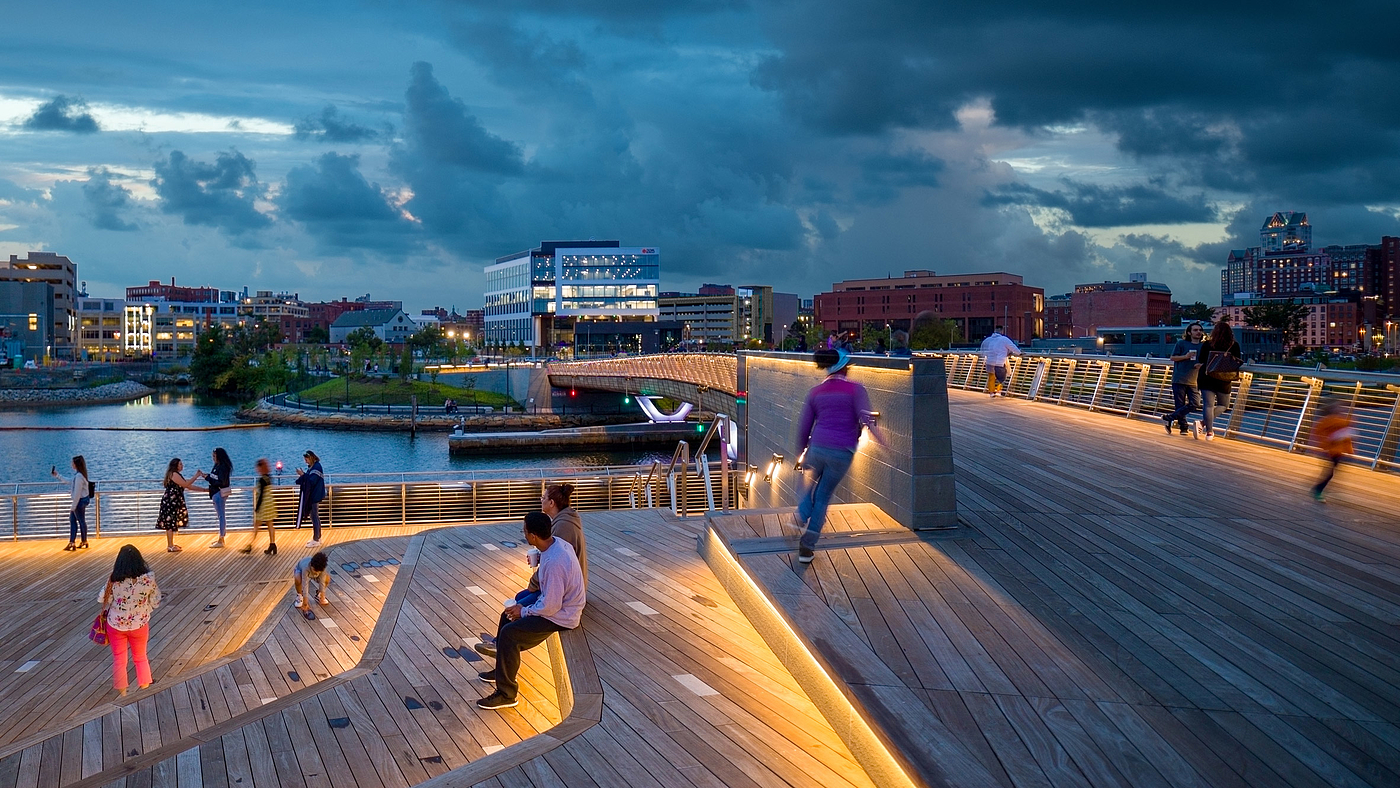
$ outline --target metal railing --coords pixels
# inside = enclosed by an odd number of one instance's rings
[[[1355,430],[1352,458],[1376,469],[1397,468],[1397,441],[1400,437],[1400,376],[1344,371],[1318,370],[1285,366],[1248,364],[1235,385],[1227,413],[1216,416],[1217,434],[1259,442],[1292,451],[1307,448],[1318,402],[1325,397],[1344,402]],[[1027,354],[1010,358],[1005,392],[1017,397],[1138,418],[1158,418],[1175,410],[1171,388],[1172,363],[1169,359],[1069,354]],[[949,387],[986,391],[988,374],[984,359],[976,352],[946,352],[931,354],[944,359]]]
[[[336,475],[328,480],[327,498],[318,505],[323,525],[330,527],[490,522],[517,519],[537,508],[548,484],[567,482],[574,485],[573,507],[581,511],[650,508],[661,502],[677,511],[703,511],[706,496],[713,501],[714,491],[706,489],[720,480],[709,467],[683,465],[669,476],[657,476],[645,466],[611,466],[569,469],[531,469],[390,474]],[[86,513],[90,536],[155,532],[162,492],[159,480],[98,480],[99,488]],[[0,495],[0,530],[8,523],[12,538],[67,537],[70,499],[66,486],[56,483],[6,485],[10,492]],[[234,489],[226,503],[226,520],[230,529],[246,529],[252,525],[252,477],[234,477]],[[300,488],[280,478],[271,490],[278,507],[277,528],[295,527]],[[193,491],[186,494],[190,531],[217,531],[217,516],[206,495]]]

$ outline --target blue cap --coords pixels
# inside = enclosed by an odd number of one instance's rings
[[[850,359],[850,355],[845,349],[837,348],[838,360],[830,367],[826,371],[828,375],[838,372],[848,365]]]

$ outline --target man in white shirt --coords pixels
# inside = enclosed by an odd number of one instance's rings
[[[538,598],[527,606],[516,603],[506,608],[499,620],[495,646],[496,668],[478,673],[480,680],[496,685],[496,691],[477,702],[478,708],[498,709],[516,706],[518,690],[517,678],[521,652],[544,642],[551,633],[573,629],[579,625],[586,598],[582,569],[572,546],[566,540],[552,536],[552,523],[549,516],[538,510],[525,515],[524,536],[529,545],[540,551],[537,573],[540,588]]]
[[[1008,373],[1007,363],[1010,355],[1021,356],[1021,350],[1004,332],[1004,326],[997,326],[994,332],[985,339],[979,348],[989,372],[988,387],[990,396],[995,397],[999,393],[1006,397],[1004,386]]]

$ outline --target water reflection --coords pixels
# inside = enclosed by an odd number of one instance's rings
[[[253,461],[260,456],[283,461],[290,479],[304,451],[312,448],[322,459],[328,473],[380,473],[507,468],[591,467],[649,462],[660,454],[645,452],[595,452],[575,454],[525,455],[496,454],[484,457],[452,457],[448,451],[447,431],[421,431],[415,440],[402,432],[342,431],[280,427],[212,432],[0,431],[0,483],[47,482],[51,465],[67,473],[71,455],[84,454],[94,479],[159,479],[171,457],[182,457],[191,476],[196,469],[210,470],[212,448],[222,445],[233,457],[236,475],[251,475]],[[230,424],[237,405],[184,393],[161,392],[151,397],[122,404],[0,410],[0,427],[200,427]]]

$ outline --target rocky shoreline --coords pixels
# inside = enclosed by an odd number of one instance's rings
[[[503,413],[490,414],[420,415],[416,424],[419,430],[449,432],[459,423],[464,423],[466,431],[471,433],[528,431],[636,422],[637,416],[611,416]],[[238,411],[235,416],[243,421],[266,422],[275,425],[345,430],[390,431],[411,431],[411,417],[405,414],[338,413],[331,411],[308,411],[276,405],[261,400],[256,406]]]
[[[153,389],[134,381],[124,381],[88,388],[48,388],[0,389],[0,407],[27,407],[53,405],[59,406],[67,405],[103,404],[124,402],[148,396],[154,393]]]

